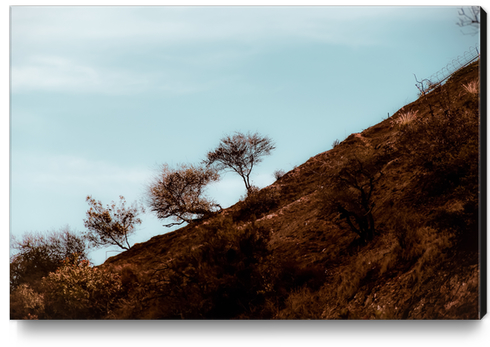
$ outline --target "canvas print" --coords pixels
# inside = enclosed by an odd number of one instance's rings
[[[10,11],[10,161],[10,320],[74,320],[478,320],[486,314],[486,182],[485,141],[485,48],[481,38],[486,27],[486,15],[481,7],[355,6],[107,6],[11,6]]]

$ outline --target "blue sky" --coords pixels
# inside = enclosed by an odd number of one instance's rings
[[[223,136],[238,131],[257,131],[272,138],[278,148],[252,172],[252,182],[260,188],[272,184],[275,169],[288,171],[317,154],[331,149],[332,143],[375,124],[418,97],[413,73],[420,79],[428,77],[479,42],[479,35],[465,35],[457,25],[459,7],[47,7],[11,7],[10,80],[10,233],[18,237],[25,232],[58,229],[66,225],[81,232],[87,208],[85,197],[90,195],[106,204],[122,195],[130,202],[144,197],[145,187],[160,164],[199,163]],[[233,205],[246,191],[240,177],[229,173],[209,188],[208,195],[224,206]],[[148,212],[131,242],[142,242],[170,230]],[[107,255],[105,249],[91,254],[95,263],[102,263]]]

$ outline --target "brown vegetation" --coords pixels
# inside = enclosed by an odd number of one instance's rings
[[[479,246],[479,99],[472,82],[478,81],[479,67],[477,62],[456,73],[443,85],[400,110],[391,117],[357,134],[352,134],[329,151],[319,154],[293,170],[284,174],[272,185],[261,190],[249,186],[247,196],[233,206],[205,220],[190,224],[176,231],[157,236],[107,260],[99,269],[113,273],[120,286],[113,285],[118,300],[99,311],[99,317],[118,319],[480,319],[479,302],[480,281]],[[23,288],[12,300],[22,298],[33,307],[42,307],[36,294]]]

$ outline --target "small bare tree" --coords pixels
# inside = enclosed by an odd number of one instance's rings
[[[325,183],[331,187],[322,197],[324,210],[327,216],[332,212],[336,212],[341,220],[345,221],[351,230],[359,236],[361,242],[366,243],[373,239],[376,232],[375,222],[373,215],[373,211],[375,204],[373,200],[373,194],[375,190],[377,181],[382,177],[381,167],[384,159],[378,160],[369,157],[367,153],[359,153],[347,159],[338,172],[328,178]]]
[[[134,232],[134,226],[141,223],[141,219],[137,217],[140,213],[144,213],[144,209],[135,203],[132,206],[126,207],[126,202],[123,196],[120,196],[120,202],[118,206],[114,201],[104,209],[101,202],[94,199],[90,196],[87,196],[86,200],[91,207],[86,213],[88,219],[84,219],[84,225],[89,230],[85,234],[86,238],[93,247],[101,247],[111,245],[115,245],[123,249],[127,250],[131,248],[128,239],[128,235]]]
[[[263,156],[268,155],[275,149],[273,141],[269,137],[264,137],[257,133],[249,133],[245,134],[237,132],[232,136],[228,136],[221,139],[217,148],[213,151],[208,152],[207,157],[203,162],[209,167],[214,166],[218,170],[230,170],[235,172],[241,176],[248,192],[252,186],[250,182],[250,175],[255,165],[261,162]]]
[[[466,8],[461,8],[458,12],[459,18],[459,22],[455,24],[461,27],[472,27],[474,31],[473,30],[473,35],[477,33],[480,27],[480,9],[482,9],[478,6],[471,6],[471,7],[464,9]]]
[[[177,169],[172,169],[166,164],[162,166],[161,171],[148,186],[147,194],[148,198],[147,202],[151,210],[156,213],[157,217],[161,219],[173,218],[176,222],[162,225],[166,227],[188,223],[206,217],[222,209],[219,205],[203,196],[206,185],[219,179],[217,171],[211,168],[180,164]]]

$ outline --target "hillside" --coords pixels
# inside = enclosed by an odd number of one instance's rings
[[[211,218],[153,238],[107,260],[101,267],[120,274],[125,291],[120,304],[107,318],[129,319],[187,318],[200,319],[475,319],[482,317],[479,308],[480,279],[479,248],[479,61],[456,73],[443,85],[401,109],[392,116],[369,128],[349,136],[332,149],[314,156],[267,187]]]

